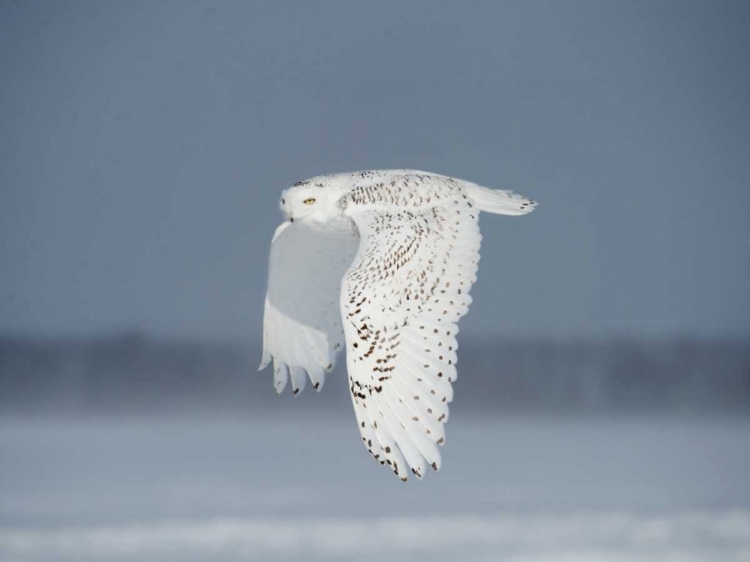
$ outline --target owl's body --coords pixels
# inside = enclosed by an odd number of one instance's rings
[[[289,220],[278,227],[272,244],[268,290],[265,307],[263,367],[274,360],[274,387],[279,394],[291,378],[294,395],[304,387],[308,375],[317,391],[322,388],[325,374],[333,368],[339,350],[346,347],[348,383],[363,441],[371,455],[406,481],[409,469],[420,479],[428,467],[438,470],[441,462],[438,446],[445,442],[444,428],[456,378],[457,323],[471,305],[470,289],[476,278],[481,237],[478,224],[479,211],[511,215],[527,214],[537,203],[507,191],[492,190],[468,182],[426,172],[406,170],[388,170],[322,176],[299,182],[282,194],[281,206]]]

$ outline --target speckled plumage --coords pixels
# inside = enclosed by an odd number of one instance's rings
[[[371,455],[406,481],[411,472],[421,479],[429,467],[438,470],[442,462],[438,446],[444,444],[446,423],[456,377],[457,323],[471,305],[470,289],[476,278],[481,237],[478,224],[479,211],[513,215],[526,214],[535,208],[535,202],[507,191],[492,190],[467,182],[431,173],[406,170],[388,170],[322,176],[299,182],[282,194],[281,205],[289,220],[279,227],[272,243],[269,283],[264,320],[264,355],[261,368],[274,361],[274,386],[280,393],[290,377],[295,395],[304,386],[306,370],[317,390],[321,388],[325,372],[332,370],[338,349],[346,345],[348,382],[362,439]]]

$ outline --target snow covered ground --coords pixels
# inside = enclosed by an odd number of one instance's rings
[[[362,447],[352,419],[335,413],[326,419],[290,417],[281,412],[257,419],[170,419],[0,420],[0,561],[115,561],[366,560],[559,561],[750,561],[750,420],[604,419],[451,419],[441,472],[404,484],[373,462]]]

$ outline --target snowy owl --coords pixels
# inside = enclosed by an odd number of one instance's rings
[[[275,392],[281,393],[290,378],[294,395],[305,387],[307,375],[315,389],[321,391],[326,373],[333,369],[337,354],[345,345],[349,387],[362,440],[370,454],[406,482],[409,470],[420,480],[429,466],[438,471],[442,462],[438,446],[445,443],[445,429],[457,373],[457,323],[471,305],[470,289],[476,278],[481,237],[478,223],[479,211],[507,215],[523,215],[532,211],[537,203],[512,192],[489,189],[466,181],[427,172],[408,170],[385,170],[326,175],[302,181],[282,193],[279,205],[288,220],[277,228],[272,241],[263,328],[263,355],[260,370],[273,361]]]

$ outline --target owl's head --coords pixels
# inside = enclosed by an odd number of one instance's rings
[[[282,192],[280,203],[280,207],[287,219],[293,222],[301,221],[310,222],[327,222],[342,215],[342,210],[338,204],[339,200],[345,192],[323,184],[307,181],[298,183]]]

